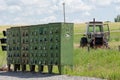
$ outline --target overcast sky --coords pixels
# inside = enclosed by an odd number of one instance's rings
[[[96,20],[110,21],[114,21],[114,17],[116,17],[116,15],[120,14],[120,0],[0,0],[0,25],[17,24],[39,24],[43,23],[58,22],[63,22],[63,7],[62,3],[65,2],[66,10],[66,21],[69,22],[86,22],[92,20],[94,18],[96,18]]]

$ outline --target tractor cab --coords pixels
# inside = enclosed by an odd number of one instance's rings
[[[96,37],[102,37],[103,35],[102,36],[103,32],[103,23],[101,22],[90,22],[88,23],[87,24],[87,29],[86,34],[88,39],[90,39]]]
[[[89,43],[90,47],[98,47],[99,46],[100,47],[104,45],[107,47],[108,46],[108,42],[110,37],[109,25],[108,24],[104,24],[104,23],[99,21],[95,21],[95,19],[92,19],[94,20],[85,24],[87,24],[86,29],[86,33],[85,34],[87,42],[88,45]],[[80,43],[81,45],[85,43],[82,39],[82,37],[80,42],[82,43]],[[84,39],[85,41],[85,36]]]

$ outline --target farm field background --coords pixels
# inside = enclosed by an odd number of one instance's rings
[[[79,45],[80,39],[84,33],[86,28],[85,23],[74,24],[74,57],[73,55],[74,59],[74,62],[73,71],[72,71],[68,68],[65,69],[65,74],[72,75],[82,76],[97,77],[110,80],[120,80],[120,52],[118,51],[118,47],[120,44],[120,23],[111,23],[113,22],[109,23],[111,33],[109,45],[111,49],[90,49],[90,52],[87,51],[87,48],[79,48]],[[1,51],[1,46],[0,49],[0,67],[4,64],[6,64],[6,52]],[[10,26],[0,26],[0,37],[3,37],[2,32],[4,30]],[[56,69],[55,71],[57,71]]]
[[[80,39],[85,32],[86,30],[86,26],[83,22],[83,24],[75,24],[74,27],[74,72],[71,74],[74,75],[86,76],[99,77],[104,79],[113,80],[120,80],[120,52],[118,51],[118,47],[120,44],[120,24],[119,22],[117,23],[108,23],[110,28],[110,38],[109,45],[111,49],[91,49],[90,53],[89,51],[88,53],[87,48],[79,48]],[[81,34],[78,34],[79,33]]]

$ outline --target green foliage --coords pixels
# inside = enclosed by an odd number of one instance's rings
[[[117,15],[116,19],[115,17],[114,20],[116,22],[120,22],[120,15]]]

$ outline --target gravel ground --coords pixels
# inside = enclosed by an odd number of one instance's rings
[[[0,80],[101,80],[103,79],[95,78],[86,77],[74,76],[60,75],[56,74],[44,74],[46,73],[42,74],[38,73],[22,72],[0,72]]]

